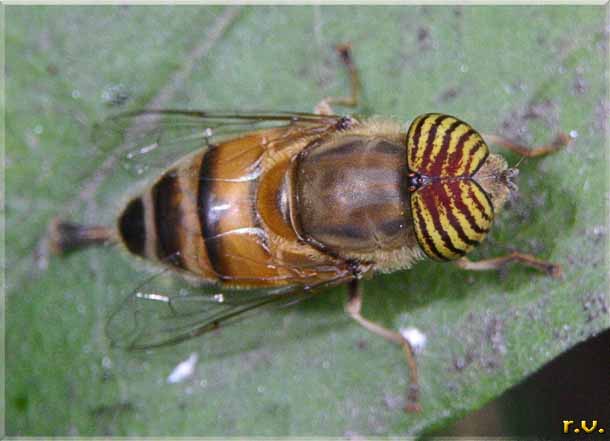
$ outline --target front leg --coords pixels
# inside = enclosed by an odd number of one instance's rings
[[[504,256],[476,261],[471,261],[466,257],[456,260],[455,264],[459,267],[465,270],[481,271],[490,270],[498,270],[511,263],[516,263],[539,270],[555,278],[561,278],[563,275],[562,267],[558,264],[554,264],[550,262],[539,259],[532,255],[519,252],[513,252]]]
[[[410,373],[410,380],[407,395],[407,401],[405,407],[405,412],[420,412],[421,408],[419,401],[419,387],[417,366],[412,346],[407,339],[397,332],[389,330],[375,323],[368,320],[361,315],[362,297],[362,288],[360,282],[355,279],[349,282],[348,289],[348,293],[349,297],[345,309],[348,314],[366,329],[402,347],[405,354]]]
[[[529,147],[516,143],[501,136],[493,134],[482,134],[483,137],[488,143],[497,145],[524,157],[531,158],[547,155],[557,151],[568,145],[572,138],[565,133],[561,132],[557,134],[555,139],[549,144],[533,147]]]

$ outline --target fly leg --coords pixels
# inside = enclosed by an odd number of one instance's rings
[[[482,134],[483,137],[488,143],[497,145],[524,157],[532,158],[549,154],[559,150],[568,144],[572,138],[567,133],[560,132],[550,144],[534,147],[528,147],[513,142],[501,136],[492,134]]]
[[[407,395],[407,401],[405,408],[405,412],[417,412],[421,411],[421,407],[419,403],[419,387],[417,367],[413,349],[409,341],[397,332],[389,330],[379,325],[368,320],[361,315],[362,297],[362,287],[358,280],[349,281],[348,290],[349,298],[345,308],[346,312],[361,325],[368,330],[396,344],[400,345],[403,349],[410,372],[410,380]]]
[[[558,264],[554,264],[550,262],[539,259],[532,255],[519,252],[513,252],[504,256],[476,261],[472,261],[465,257],[455,261],[455,264],[459,267],[466,270],[482,271],[489,270],[497,270],[511,263],[516,263],[539,270],[555,278],[561,278],[563,274],[562,267]]]
[[[336,49],[342,61],[348,71],[350,79],[350,96],[342,97],[326,97],[317,104],[314,109],[314,113],[322,115],[330,115],[334,114],[332,107],[333,104],[349,107],[356,107],[358,106],[361,87],[359,76],[351,55],[351,45],[347,43],[336,45]]]

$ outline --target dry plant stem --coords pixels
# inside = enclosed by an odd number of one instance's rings
[[[488,143],[497,145],[522,156],[530,158],[546,155],[558,151],[569,143],[571,139],[570,136],[562,132],[560,132],[552,143],[545,145],[534,147],[528,147],[513,142],[501,136],[492,134],[482,134],[483,137]]]
[[[356,280],[349,281],[348,290],[349,298],[345,308],[346,312],[356,321],[369,331],[378,335],[396,344],[400,345],[403,349],[410,372],[410,380],[407,395],[407,401],[405,407],[405,411],[410,413],[422,411],[419,402],[419,386],[417,366],[413,349],[409,341],[398,332],[392,331],[366,319],[361,315],[362,297],[362,290],[360,282]]]
[[[532,255],[519,252],[513,252],[507,255],[478,261],[472,261],[465,257],[455,261],[456,265],[465,270],[481,271],[492,270],[497,270],[513,262],[542,271],[555,278],[561,278],[563,275],[563,271],[560,265],[539,259]]]

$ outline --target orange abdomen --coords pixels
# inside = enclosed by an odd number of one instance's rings
[[[128,251],[205,280],[240,287],[295,285],[314,285],[324,281],[336,279],[347,271],[344,264],[298,241],[288,213],[290,190],[285,184],[291,157],[285,155],[269,160],[273,153],[265,145],[265,140],[273,135],[270,130],[250,134],[191,154],[172,166],[143,193],[129,202],[119,218],[119,233]]]

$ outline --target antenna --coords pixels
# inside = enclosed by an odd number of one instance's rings
[[[523,161],[524,160],[526,159],[526,156],[522,155],[515,165],[512,167],[511,168],[517,169]]]

